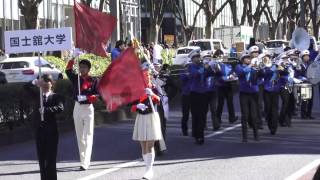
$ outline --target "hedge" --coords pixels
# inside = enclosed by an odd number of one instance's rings
[[[91,75],[94,76],[101,76],[107,68],[111,62],[111,61],[110,57],[105,58],[91,54],[84,54],[79,57],[79,60],[86,59],[87,59],[91,62],[92,66],[90,72]],[[64,78],[66,78],[65,70],[67,63],[68,62],[60,58],[53,56],[45,56],[44,58],[51,63],[55,65],[55,67],[59,69],[62,73],[63,71]]]

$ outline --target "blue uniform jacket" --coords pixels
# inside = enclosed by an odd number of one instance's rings
[[[203,93],[205,93],[205,76],[206,78],[204,66],[201,64],[195,64],[193,63],[189,65],[188,69],[190,81],[190,92]]]
[[[268,67],[264,68],[263,72],[264,76],[264,90],[265,90],[269,92],[278,92],[280,89],[279,72],[277,69],[276,65],[272,65],[272,67]]]
[[[259,91],[258,82],[258,71],[252,68],[247,65],[243,64],[238,64],[235,69],[235,71],[239,79],[239,90],[240,92],[251,93],[256,93]]]
[[[216,85],[221,87],[226,86],[227,81],[226,81],[228,76],[232,74],[235,71],[232,69],[232,65],[229,64],[219,63],[221,68],[221,72],[218,74],[217,75],[217,83]]]

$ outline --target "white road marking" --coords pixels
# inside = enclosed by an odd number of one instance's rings
[[[241,127],[241,124],[237,124],[233,126],[232,126],[216,132],[206,135],[205,138],[209,138],[217,135],[222,134],[228,131],[230,131],[238,127]]]
[[[320,159],[316,159],[318,160],[315,160],[309,164],[299,170],[285,179],[286,180],[296,180],[304,175],[308,172],[320,165]]]
[[[136,159],[136,160],[128,162],[121,164],[118,165],[112,168],[104,170],[100,172],[93,174],[90,175],[79,179],[77,180],[89,180],[100,177],[107,174],[112,173],[112,172],[120,170],[122,168],[124,168],[132,166],[137,164],[142,161],[140,160],[142,159]]]
[[[137,164],[142,161],[141,159],[137,159],[135,160],[121,164],[118,165],[112,168],[104,170],[100,172],[92,174],[88,176],[78,179],[79,180],[89,180],[100,177],[107,174],[120,170],[122,168],[124,168],[132,166],[136,164]],[[216,132],[206,135],[205,138],[209,138],[217,135],[222,134],[228,131],[230,131],[236,128],[241,126],[241,124],[237,124],[233,126],[232,126]]]

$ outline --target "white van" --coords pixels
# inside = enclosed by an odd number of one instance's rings
[[[276,56],[282,53],[283,52],[285,47],[289,46],[289,42],[284,40],[270,40],[266,42],[266,45],[268,53],[273,54],[275,56]]]
[[[225,47],[222,41],[223,40],[217,39],[199,39],[197,40],[191,40],[188,42],[188,46],[196,46],[200,47],[201,51],[201,57],[205,57],[204,56],[213,54],[217,49],[219,49],[223,51],[226,56],[228,54],[228,50]]]

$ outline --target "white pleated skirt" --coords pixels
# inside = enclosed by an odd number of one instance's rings
[[[160,118],[158,112],[154,112],[156,113],[144,114],[137,114],[137,116],[135,122],[133,134],[132,139],[136,141],[153,141],[162,139],[162,134],[161,129]]]

